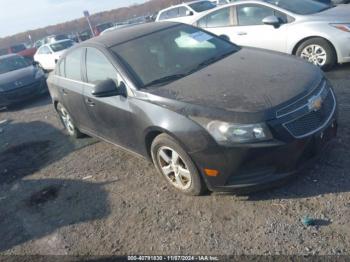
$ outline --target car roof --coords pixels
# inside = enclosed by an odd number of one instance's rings
[[[176,26],[181,25],[181,23],[171,22],[159,22],[155,23],[151,23],[139,24],[120,28],[103,35],[90,39],[86,41],[81,45],[95,44],[102,45],[108,48],[131,40],[137,38],[156,32],[162,30]]]

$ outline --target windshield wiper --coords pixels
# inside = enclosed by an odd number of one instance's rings
[[[236,50],[232,50],[232,51],[222,54],[218,56],[216,56],[204,61],[204,62],[198,64],[190,73],[192,73],[201,69],[202,68],[214,63],[236,52]]]
[[[150,82],[143,86],[146,87],[158,85],[165,84],[176,80],[184,77],[188,75],[186,74],[176,74],[172,75],[169,75],[155,80]]]

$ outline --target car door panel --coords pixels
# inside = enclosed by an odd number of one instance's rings
[[[236,7],[234,11],[237,18],[237,25],[230,30],[230,37],[231,41],[243,46],[247,46],[277,51],[282,52],[286,52],[287,48],[287,35],[289,24],[281,21],[281,25],[277,26],[263,24],[262,21],[266,16],[276,16],[281,17],[285,15],[269,7],[258,4],[241,4]]]

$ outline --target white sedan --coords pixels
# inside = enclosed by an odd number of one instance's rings
[[[34,56],[34,61],[36,61],[40,66],[42,68],[47,71],[55,70],[54,69],[55,67],[57,62],[62,54],[68,49],[74,45],[74,41],[67,39],[68,40],[63,40],[50,44],[46,44],[42,46],[39,48]]]
[[[329,69],[337,63],[345,63],[350,62],[350,5],[331,6],[310,0],[266,0],[264,1],[241,1],[216,8],[206,12],[192,20],[191,23],[233,42],[239,45],[262,48],[299,56],[324,69]]]

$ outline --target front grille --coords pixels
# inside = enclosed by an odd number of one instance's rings
[[[321,83],[308,94],[302,98],[295,102],[277,111],[276,116],[279,117],[290,114],[294,111],[305,105],[308,101],[308,97],[312,96],[313,95],[318,94],[321,90],[323,88],[327,85],[327,83],[324,79]]]
[[[320,129],[325,125],[326,125],[335,109],[335,103],[336,103],[334,95],[331,89],[328,89],[328,87],[324,87],[320,93],[319,93],[323,100],[322,107],[318,110],[308,110],[308,112],[302,116],[296,119],[284,124],[285,127],[293,136],[298,138],[303,137],[315,132]],[[309,107],[306,105],[299,110],[305,110],[305,107]]]

